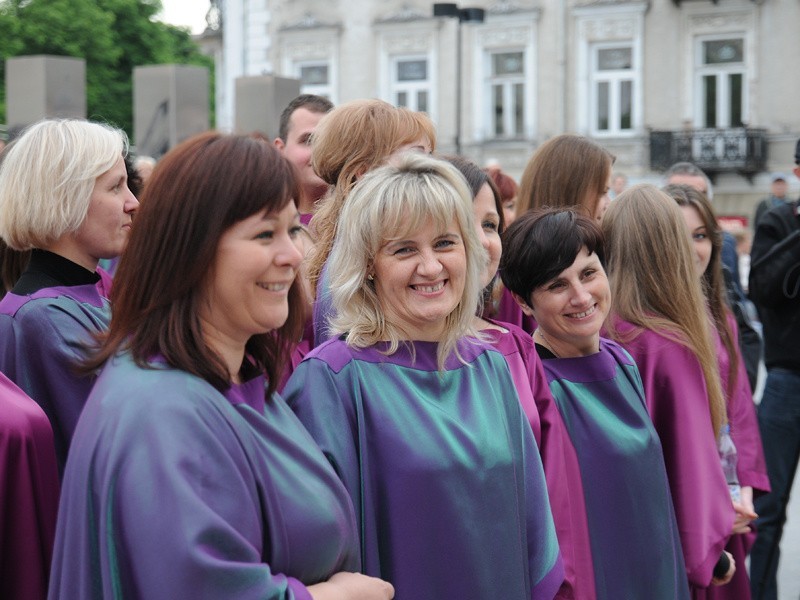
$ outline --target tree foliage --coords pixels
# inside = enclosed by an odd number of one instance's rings
[[[111,123],[124,129],[132,136],[132,89],[133,67],[169,63],[201,65],[213,69],[213,60],[202,54],[187,30],[156,21],[155,17],[161,10],[161,0],[0,0],[0,122],[5,122],[5,61],[8,57],[42,54],[78,57],[86,59],[86,85],[88,118]],[[211,88],[208,95],[213,100]]]

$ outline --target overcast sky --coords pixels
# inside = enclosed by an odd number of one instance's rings
[[[162,0],[163,10],[161,18],[165,22],[176,25],[189,27],[193,33],[200,33],[206,28],[205,16],[210,5],[208,0]]]

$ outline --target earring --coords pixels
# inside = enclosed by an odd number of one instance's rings
[[[367,276],[367,278],[369,281],[373,281],[374,279],[374,275],[371,273],[370,272]]]

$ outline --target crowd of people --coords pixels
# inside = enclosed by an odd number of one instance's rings
[[[0,265],[5,294],[0,303],[0,598],[261,598],[296,600],[774,599],[780,519],[796,465],[783,447],[764,452],[752,391],[737,295],[724,265],[726,242],[710,201],[710,181],[692,165],[671,168],[663,190],[613,173],[615,156],[588,137],[560,134],[536,148],[518,184],[496,164],[484,169],[463,157],[437,154],[436,128],[427,115],[376,100],[357,100],[335,107],[325,98],[304,94],[286,106],[276,138],[207,132],[183,141],[157,162],[132,160],[123,131],[80,119],[45,120],[28,128],[0,156]],[[797,202],[765,207],[754,238],[750,291],[765,308],[768,422],[777,427],[797,365],[791,359],[799,260]],[[768,534],[757,542],[752,583],[744,564],[763,522]]]

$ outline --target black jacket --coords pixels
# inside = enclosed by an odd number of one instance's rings
[[[798,213],[799,200],[776,207],[764,214],[757,227],[751,253],[751,269],[749,279],[749,293],[758,310],[764,328],[765,358],[767,368],[781,367],[800,373],[800,217]]]

